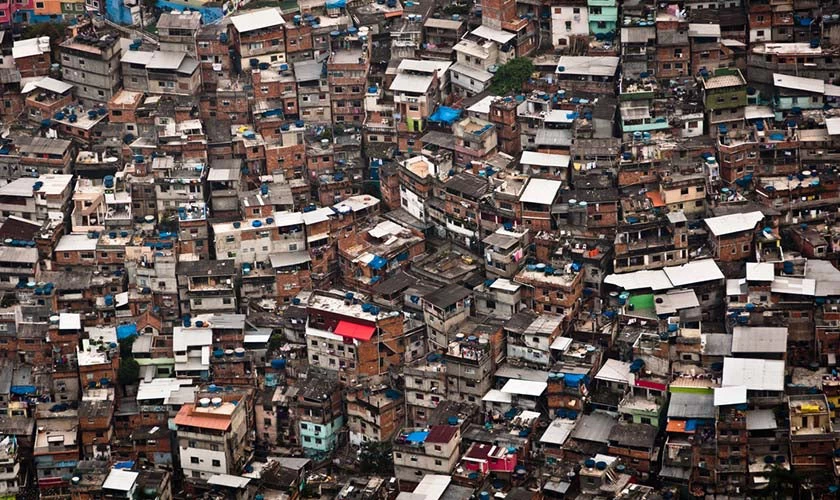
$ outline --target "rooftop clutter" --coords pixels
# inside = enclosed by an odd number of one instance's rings
[[[765,3],[568,1],[547,6],[494,0],[439,5],[423,0],[297,0],[274,5],[173,4],[113,5],[91,18],[81,3],[15,2],[0,8],[6,24],[68,21],[60,37],[4,38],[0,154],[0,343],[9,354],[0,363],[0,454],[7,494],[67,498],[295,498],[312,494],[365,500],[593,498],[638,499],[763,496],[779,489],[792,496],[832,497],[838,490],[838,312],[840,293],[837,161],[840,127],[836,8],[801,0]],[[131,39],[115,25],[132,25]]]

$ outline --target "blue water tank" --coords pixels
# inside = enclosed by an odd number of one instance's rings
[[[278,358],[271,361],[271,367],[276,370],[280,370],[285,368],[286,364],[286,359],[282,358]]]

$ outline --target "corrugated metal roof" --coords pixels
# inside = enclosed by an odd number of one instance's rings
[[[285,22],[277,8],[269,8],[267,9],[256,10],[245,14],[231,17],[231,21],[238,32],[242,33],[271,27],[283,25]]]
[[[732,353],[783,353],[787,351],[787,345],[788,329],[785,327],[762,327],[736,326],[733,332]]]
[[[612,56],[601,56],[597,57],[591,56],[562,56],[559,61],[557,67],[557,73],[561,75],[571,75],[605,77],[610,77],[615,75],[619,64],[619,58]]]
[[[561,154],[542,153],[529,151],[524,151],[520,160],[520,164],[542,166],[567,168],[569,166],[570,156]]]
[[[287,266],[300,264],[311,261],[311,258],[308,251],[297,251],[295,252],[287,252],[270,254],[269,257],[272,268],[284,267]]]
[[[730,387],[714,388],[714,406],[721,406],[743,404],[747,402],[747,388],[744,386],[734,386]]]
[[[216,474],[207,479],[207,484],[221,486],[232,488],[242,489],[246,487],[250,481],[250,478],[225,474]]]
[[[572,438],[580,440],[602,443],[608,443],[610,433],[612,429],[617,423],[616,419],[608,415],[601,413],[593,413],[588,415],[583,415],[571,435]]]
[[[155,51],[150,59],[146,64],[147,69],[176,70],[180,67],[186,56],[186,53],[181,52]]]
[[[763,391],[784,391],[784,376],[785,362],[780,360],[770,360],[747,358],[724,358],[722,386],[746,386],[748,390]]]
[[[825,90],[825,82],[822,80],[795,76],[786,74],[774,73],[773,76],[773,82],[775,87],[797,90],[807,92],[823,94]]]
[[[761,409],[757,410],[750,410],[746,412],[746,426],[747,430],[772,430],[777,428],[777,424],[774,412],[772,409]]]
[[[748,262],[746,265],[746,279],[749,281],[773,281],[775,276],[774,271],[774,265],[771,263],[760,263]]]
[[[562,418],[556,418],[548,427],[541,437],[539,442],[557,445],[563,445],[571,434],[577,424],[577,420],[574,420]]]
[[[673,286],[682,286],[709,281],[725,279],[720,269],[713,259],[696,260],[680,266],[669,266],[662,269],[671,282]]]
[[[750,213],[733,214],[709,218],[705,218],[706,225],[714,236],[725,236],[731,234],[753,230],[757,224],[764,219],[764,215],[760,211],[748,212]]]
[[[319,80],[321,78],[323,70],[323,63],[313,60],[296,62],[295,61],[293,68],[294,68],[295,78],[297,82],[302,82]]]
[[[712,394],[706,394],[684,393],[677,392],[671,394],[667,415],[670,418],[715,418],[715,413]]]
[[[102,488],[108,490],[123,491],[127,492],[131,490],[135,483],[140,472],[137,472],[120,469],[112,469],[102,486]]]
[[[598,372],[595,378],[599,380],[629,384],[631,379],[630,370],[630,363],[614,359],[607,359],[607,360]]]
[[[399,92],[407,92],[417,94],[422,94],[426,92],[431,84],[433,79],[432,75],[419,75],[404,73],[399,73],[394,79],[389,88],[390,91]]]
[[[542,395],[545,391],[547,387],[547,383],[534,381],[511,379],[504,386],[501,390],[506,393],[534,397]]]
[[[552,205],[562,184],[560,180],[547,179],[531,178],[528,184],[520,197],[520,202],[525,203],[529,203],[545,205]]]
[[[500,44],[505,44],[512,40],[517,35],[506,31],[498,30],[485,25],[482,25],[471,32],[471,34],[485,39],[494,41]]]

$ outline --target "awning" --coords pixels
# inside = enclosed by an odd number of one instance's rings
[[[339,321],[339,322],[334,331],[335,334],[342,336],[365,341],[369,341],[372,337],[375,330],[374,326],[370,325],[355,323],[347,321]]]
[[[37,387],[30,385],[13,385],[10,390],[12,394],[19,395],[28,395],[37,393]]]
[[[686,426],[687,422],[684,420],[668,420],[666,428],[666,432],[681,433],[688,433],[691,431],[687,431]]]

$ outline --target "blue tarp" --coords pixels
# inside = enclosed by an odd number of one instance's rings
[[[133,468],[133,467],[135,463],[134,461],[126,461],[124,462],[118,462],[114,464],[113,469],[129,469]]]
[[[117,338],[119,341],[137,334],[137,328],[136,324],[127,324],[125,325],[121,325],[117,326],[116,330]]]
[[[429,431],[414,431],[409,433],[407,437],[407,441],[413,443],[424,443],[429,434]]]
[[[564,383],[568,386],[578,386],[582,381],[585,385],[587,382],[587,376],[582,374],[573,374],[566,373],[564,376]]]
[[[451,108],[444,106],[439,106],[435,112],[430,116],[429,121],[436,122],[440,122],[450,124],[454,123],[461,115],[461,110]]]
[[[29,385],[12,385],[11,388],[11,393],[17,395],[26,395],[35,394],[37,390],[35,386]]]
[[[345,8],[346,6],[346,0],[330,0],[326,2],[326,7],[327,9],[336,8]]]
[[[383,269],[387,264],[387,260],[380,256],[375,256],[368,264],[369,267],[375,270]]]

